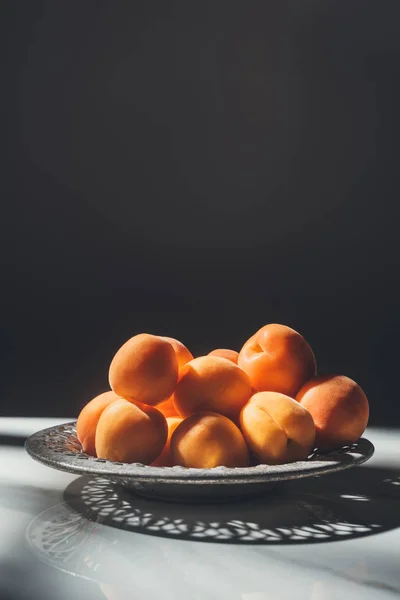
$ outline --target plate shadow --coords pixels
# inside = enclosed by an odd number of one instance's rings
[[[400,470],[375,468],[364,466],[332,475],[283,484],[277,488],[266,497],[227,504],[180,504],[148,499],[135,495],[118,484],[107,479],[84,476],[73,481],[64,491],[64,500],[76,516],[112,527],[142,534],[194,541],[239,544],[304,544],[339,541],[375,534],[397,528],[400,524]]]

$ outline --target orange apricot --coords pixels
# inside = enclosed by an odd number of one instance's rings
[[[178,372],[180,373],[183,367],[187,362],[191,361],[194,357],[185,345],[177,339],[165,336],[161,336],[161,338],[169,342],[173,347],[175,351],[177,359],[178,365]]]
[[[263,327],[252,336],[243,346],[239,355],[238,366],[248,374],[253,388],[258,391],[275,391],[294,397],[304,383],[316,374],[316,364],[315,357],[311,348],[305,339],[295,330],[283,325],[275,324],[270,324]]]
[[[178,425],[171,438],[170,447],[174,463],[185,467],[202,468],[210,468],[219,466],[236,467],[244,467],[249,465],[249,453],[243,436],[238,427],[229,419],[222,415],[207,411],[201,411],[193,414]]]
[[[306,459],[314,447],[315,435],[315,427],[311,414],[295,400],[283,394],[276,392],[260,392],[255,394],[243,408],[240,415],[240,427],[250,450],[259,461],[266,464],[281,464]]]
[[[251,387],[248,376],[234,363],[224,358],[213,356],[202,356],[194,359],[184,366],[173,397],[175,407],[181,416],[186,417],[201,410],[216,412],[233,419],[237,419],[240,411],[251,395]]]
[[[76,427],[77,437],[81,444],[84,452],[92,456],[96,456],[95,445],[95,437],[97,425],[100,417],[104,409],[112,402],[120,398],[112,391],[107,391],[95,397],[84,406],[78,417]]]
[[[154,407],[142,404],[135,404],[124,399],[120,399],[113,402],[106,407],[100,417],[97,427],[95,441],[97,456],[112,461],[131,463],[137,462],[145,464],[150,464],[160,455],[166,442],[168,429],[165,417]]]
[[[172,435],[177,427],[183,420],[179,417],[169,417],[166,418],[168,429],[168,435],[166,443],[161,453],[157,458],[152,464],[152,466],[173,466],[174,464],[172,454],[170,448],[170,442]]]
[[[222,358],[225,358],[231,361],[236,364],[238,364],[239,353],[236,351],[229,349],[215,349],[208,354],[208,356],[218,356]]]
[[[176,385],[178,376],[178,363],[175,350],[172,344],[158,336],[147,334],[139,334],[128,340],[116,353],[111,363],[109,371],[109,379],[110,385],[115,393],[124,398],[133,402],[139,402],[151,405],[155,405],[169,398],[172,394]]]
[[[367,397],[361,387],[354,381],[346,376],[332,375],[316,376],[308,382],[300,389],[296,397],[300,404],[310,412],[314,419],[316,430],[316,446],[323,450],[329,450],[356,442],[362,435],[367,427],[369,416],[369,405]]]
[[[172,395],[169,399],[161,403],[156,405],[156,407],[166,418],[171,417],[179,416],[178,412],[175,407],[173,400],[173,396]]]

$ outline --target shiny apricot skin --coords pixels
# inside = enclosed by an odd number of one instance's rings
[[[106,408],[101,415],[97,426],[95,442],[97,456],[111,461],[126,463],[141,463],[149,466],[161,453],[167,440],[168,427],[165,417],[154,407],[142,404],[135,404],[123,399],[114,401]]]
[[[138,334],[127,341],[116,353],[109,368],[109,379],[110,385],[114,392],[121,397],[134,402],[136,401],[150,405],[155,405],[168,399],[174,391],[178,377],[178,363],[175,351],[171,343],[161,337],[149,334]]]
[[[236,467],[244,467],[249,465],[249,452],[243,436],[238,427],[229,419],[223,415],[207,411],[200,411],[183,420],[175,430],[171,438],[170,446],[174,464],[194,468],[211,468],[219,466]]]
[[[183,366],[194,358],[192,354],[184,344],[177,339],[166,336],[160,336],[165,340],[169,342],[173,347],[175,351],[177,359],[178,367],[178,378]]]
[[[178,365],[178,381],[183,368],[186,363],[193,359],[193,355],[191,353],[184,344],[177,339],[165,336],[160,336],[165,340],[169,342],[173,347],[175,351],[177,359]],[[173,396],[156,405],[157,409],[161,411],[166,418],[171,417],[180,416],[174,405]]]
[[[231,361],[224,358],[213,356],[202,356],[194,359],[184,366],[173,397],[175,406],[179,414],[183,417],[187,417],[201,410],[210,411],[222,414],[234,420],[238,418],[241,409],[251,395],[251,387],[248,376]]]
[[[170,442],[172,435],[177,427],[183,420],[179,417],[170,417],[166,418],[168,429],[168,435],[166,443],[161,453],[158,457],[152,464],[152,466],[174,466],[174,462],[170,448]]]
[[[76,427],[77,437],[81,444],[84,452],[92,456],[96,456],[95,445],[95,437],[97,425],[100,417],[104,409],[112,402],[120,398],[112,391],[107,391],[95,397],[84,406],[78,417]]]
[[[301,388],[296,397],[300,404],[308,410],[313,417],[316,428],[316,446],[322,450],[330,450],[356,442],[362,435],[367,427],[369,416],[369,405],[367,397],[361,387],[354,381],[348,377],[341,375],[324,375],[315,377],[309,381]]]
[[[316,362],[314,354],[310,346],[303,336],[293,329],[284,325],[276,324],[268,324],[259,330],[245,343],[240,352],[238,362],[239,367],[247,373],[253,388],[257,391],[272,391],[279,392],[294,398],[302,385],[316,374]]]
[[[240,416],[240,428],[251,452],[259,462],[272,465],[292,462],[306,459],[313,449],[315,442],[315,427],[311,414],[295,400],[283,394],[276,392],[259,392],[252,397],[242,410]]]
[[[179,416],[179,415],[175,407],[173,400],[173,396],[172,395],[169,399],[161,403],[156,405],[156,407],[166,418]]]
[[[226,349],[222,348],[220,349],[216,349],[212,351],[207,355],[210,356],[217,356],[223,358],[225,358],[231,361],[235,364],[237,365],[238,363],[239,353],[236,351],[230,349]]]

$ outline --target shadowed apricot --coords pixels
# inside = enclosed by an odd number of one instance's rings
[[[306,383],[300,390],[296,398],[312,415],[315,423],[316,431],[316,446],[323,450],[328,450],[356,442],[362,435],[367,427],[369,415],[369,406],[367,398],[361,387],[355,381],[345,376],[330,375],[326,376],[317,376]]]
[[[222,415],[207,411],[201,411],[190,416],[179,424],[172,436],[170,444],[174,464],[196,468],[210,468],[218,466],[237,467],[249,466],[249,453],[244,438],[238,427],[229,419]]]
[[[236,351],[229,349],[215,349],[208,354],[208,356],[219,356],[217,357],[225,358],[233,362],[233,363],[238,364],[239,353]]]
[[[156,405],[156,407],[166,418],[169,417],[179,416],[174,404],[173,400],[173,396],[172,395],[169,399],[161,403]]]
[[[99,395],[90,401],[84,406],[79,415],[76,426],[77,437],[81,444],[84,452],[95,457],[96,454],[95,447],[95,435],[98,421],[104,409],[112,402],[120,398],[112,391],[108,391]]]
[[[259,392],[252,397],[242,410],[240,416],[240,427],[250,450],[259,461],[268,464],[281,464],[306,459],[314,447],[315,433],[315,427],[311,414],[295,400],[283,394],[276,392]]]
[[[185,364],[193,359],[194,357],[185,345],[177,339],[165,336],[160,336],[165,340],[169,342],[173,347],[175,351],[177,359],[178,365],[179,374]]]
[[[152,464],[152,466],[173,466],[174,464],[172,455],[170,449],[170,442],[172,435],[177,427],[183,420],[179,417],[169,417],[166,419],[168,428],[168,435],[166,443],[163,450],[156,460]]]
[[[233,419],[237,419],[240,411],[251,395],[251,386],[247,375],[232,362],[224,358],[213,356],[206,356],[193,359],[183,367],[182,373],[174,394],[174,405],[181,416],[186,417],[201,410],[217,412]]]
[[[300,388],[305,382],[316,374],[316,362],[312,349],[303,337],[296,331],[286,326],[277,324],[270,324],[263,327],[252,336],[244,345],[239,354],[238,365],[248,374],[253,388],[258,391],[276,391],[294,397]]]
[[[169,342],[173,347],[176,353],[177,360],[178,364],[178,380],[183,367],[187,362],[193,359],[193,356],[184,344],[174,338],[164,336],[160,336],[165,340]],[[166,417],[179,416],[174,404],[172,395],[169,399],[162,402],[156,405],[156,408]]]
[[[178,363],[175,350],[172,344],[158,336],[147,334],[139,334],[128,340],[116,353],[111,363],[109,371],[109,379],[110,385],[115,393],[128,400],[135,401],[151,405],[155,405],[169,398],[172,394],[176,385],[178,376]]]
[[[95,442],[97,457],[113,461],[129,463],[139,462],[145,464],[150,464],[159,456],[163,449],[167,439],[167,424],[164,416],[153,406],[135,404],[126,400],[120,399],[113,402],[106,407],[101,415],[97,426]]]

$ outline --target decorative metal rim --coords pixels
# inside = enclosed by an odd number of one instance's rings
[[[75,421],[69,423],[41,430],[28,438],[25,444],[25,448],[32,458],[50,467],[79,475],[86,474],[125,480],[132,478],[136,481],[171,484],[192,483],[210,484],[255,483],[296,479],[315,476],[342,470],[361,464],[368,460],[374,454],[374,446],[368,439],[362,438],[356,443],[325,454],[314,452],[307,460],[283,465],[260,465],[243,468],[218,467],[209,469],[186,468],[181,466],[169,467],[154,467],[136,463],[130,464],[114,462],[89,456],[83,452],[76,436]]]

